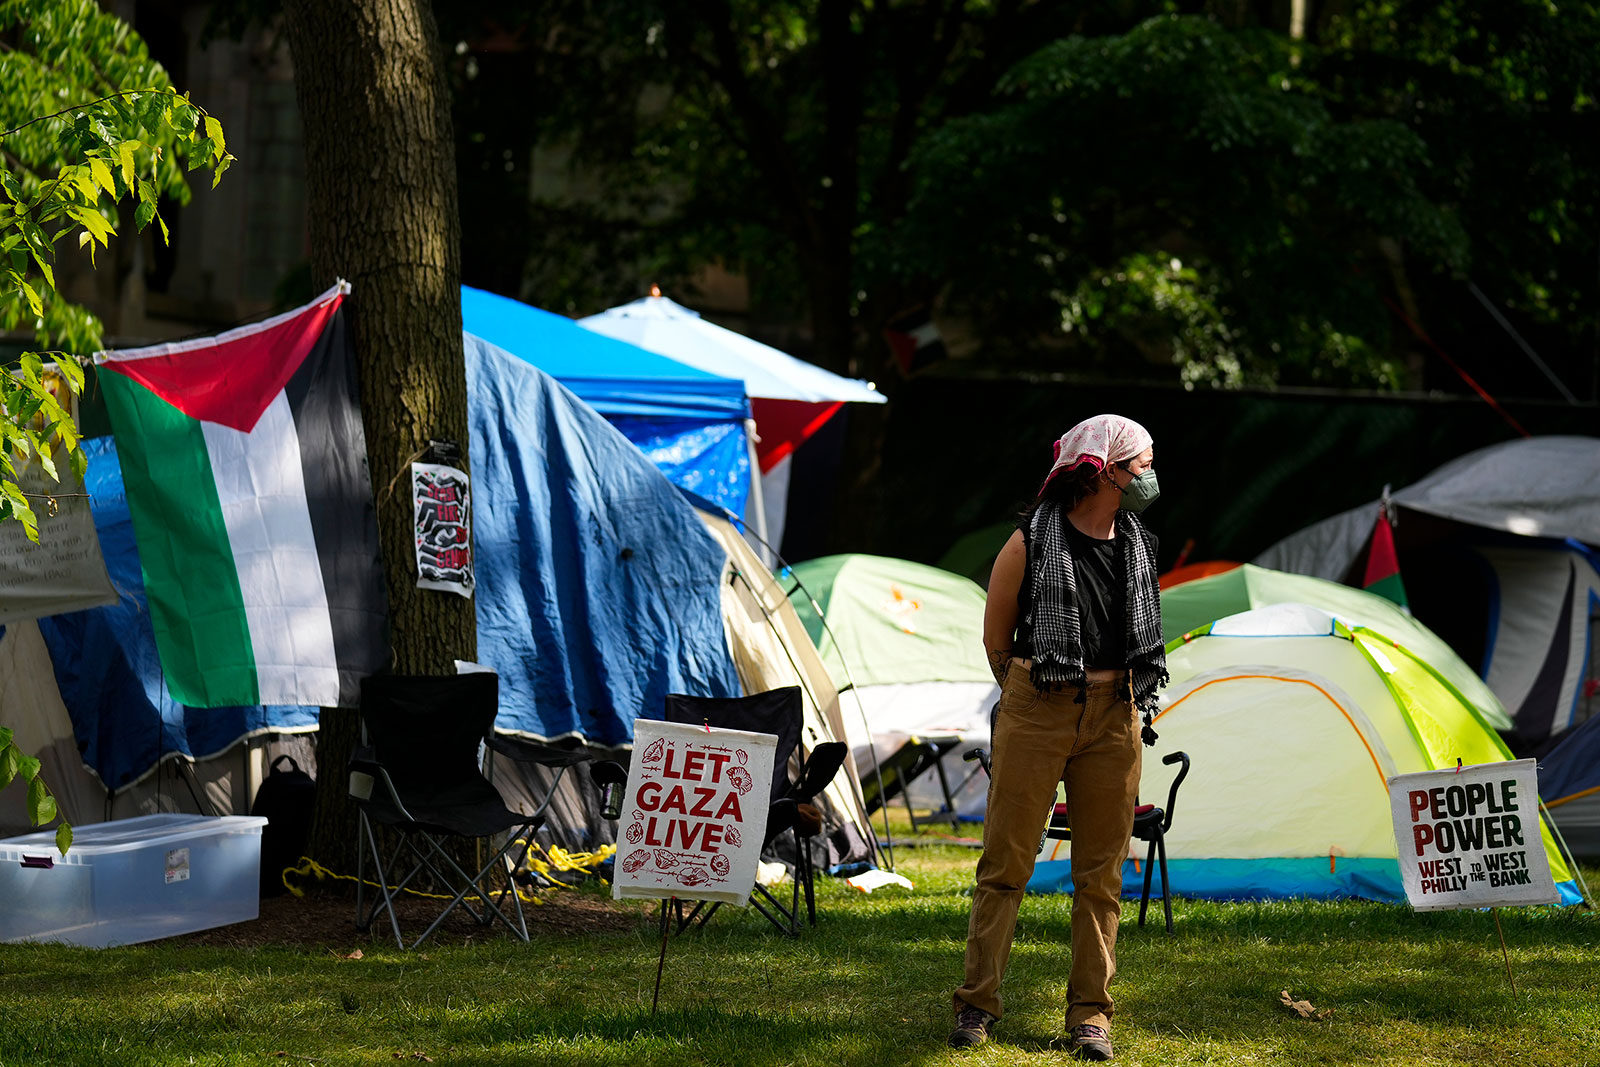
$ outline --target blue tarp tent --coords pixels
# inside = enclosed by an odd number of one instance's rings
[[[750,491],[751,465],[744,424],[751,411],[742,382],[708,373],[583,328],[567,318],[491,293],[465,286],[461,289],[464,330],[545,371],[612,423],[676,485],[704,496],[742,516]]]
[[[296,732],[316,729],[318,709],[292,706],[190,708],[171,699],[163,682],[115,446],[110,436],[83,442],[88,463],[85,481],[107,570],[120,598],[118,604],[37,620],[49,650],[62,700],[69,711],[82,757],[112,792],[138,781],[167,756],[179,755],[202,759],[225,750],[242,738],[264,732]]]
[[[631,741],[633,718],[658,716],[667,692],[733,697],[741,692],[723,628],[719,584],[727,555],[672,485],[615,429],[546,373],[469,333],[466,348],[477,573],[478,659],[501,674],[500,730],[542,739],[580,737],[593,744],[616,745]]]

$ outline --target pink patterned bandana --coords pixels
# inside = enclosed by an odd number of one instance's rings
[[[1054,463],[1045,481],[1046,485],[1059,472],[1086,463],[1102,471],[1108,463],[1114,464],[1135,458],[1151,447],[1153,439],[1150,433],[1139,424],[1122,416],[1107,414],[1093,417],[1077,424],[1054,444]]]

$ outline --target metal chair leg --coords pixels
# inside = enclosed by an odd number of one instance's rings
[[[815,869],[811,854],[811,844],[809,838],[803,838],[799,840],[800,852],[798,867],[803,871],[805,896],[808,920],[812,927],[816,927],[816,913],[814,891],[814,873]]]
[[[1152,883],[1153,865],[1157,846],[1156,841],[1152,840],[1145,864],[1143,887],[1138,921],[1138,925],[1142,928],[1145,924]]]
[[[1174,932],[1172,913],[1171,897],[1167,866],[1167,860],[1164,842],[1164,835],[1158,828],[1154,844],[1158,851],[1161,871],[1163,898],[1167,934],[1170,935]]]

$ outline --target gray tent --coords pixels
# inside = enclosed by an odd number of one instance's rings
[[[1480,672],[1513,717],[1517,739],[1525,746],[1534,746],[1584,720],[1595,710],[1593,644],[1600,631],[1600,437],[1552,436],[1507,442],[1461,456],[1391,495],[1401,572],[1414,612]],[[1262,566],[1358,584],[1379,507],[1376,500],[1308,527],[1277,543],[1253,561]]]

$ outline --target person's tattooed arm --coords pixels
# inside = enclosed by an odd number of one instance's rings
[[[1003,686],[1008,667],[1012,657],[1012,649],[991,649],[987,650],[989,665],[997,684]]]

